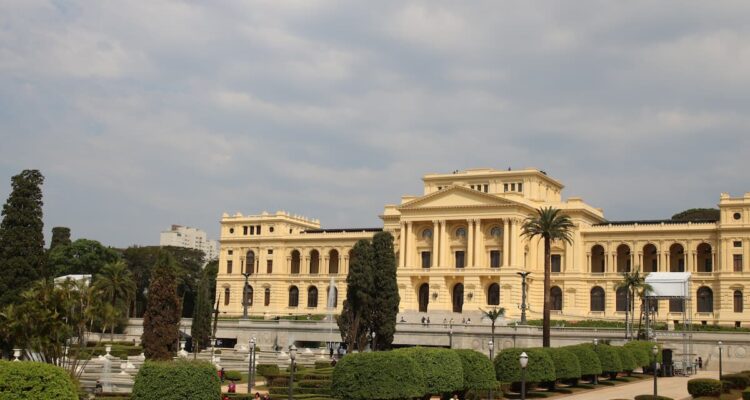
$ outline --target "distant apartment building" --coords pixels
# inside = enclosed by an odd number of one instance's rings
[[[209,240],[205,231],[195,228],[178,225],[172,225],[170,230],[162,231],[160,235],[160,246],[172,246],[189,248],[201,250],[205,253],[207,261],[218,257],[218,242],[213,240]]]

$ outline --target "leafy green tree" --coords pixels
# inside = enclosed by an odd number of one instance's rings
[[[397,284],[395,254],[393,244],[393,236],[387,232],[380,232],[373,236],[372,244],[373,250],[373,291],[372,295],[373,301],[371,328],[376,334],[375,341],[375,349],[390,349],[395,334],[400,298]]]
[[[2,221],[0,225],[0,307],[13,303],[17,300],[20,293],[31,286],[31,283],[44,275],[44,261],[45,257],[43,229],[43,206],[41,186],[44,180],[43,175],[37,170],[26,170],[11,178],[12,190],[2,210]]]
[[[67,245],[71,244],[71,233],[70,228],[66,227],[52,227],[52,237],[50,242],[50,246],[49,250],[51,251],[56,247],[62,245]]]
[[[213,293],[211,286],[212,275],[215,283],[215,269],[207,267],[203,272],[198,288],[191,329],[191,335],[193,339],[193,351],[197,352],[208,347],[210,343],[211,329],[211,322],[213,306]]]
[[[633,333],[632,331],[634,315],[636,292],[637,290],[650,289],[650,285],[645,283],[645,276],[641,275],[639,269],[635,267],[635,270],[631,272],[626,272],[622,273],[622,280],[616,283],[614,288],[617,291],[621,289],[626,289],[626,311],[625,315],[626,329],[626,338],[631,339],[633,338]]]
[[[57,277],[72,274],[85,274],[96,275],[107,264],[117,262],[120,258],[119,253],[115,250],[105,246],[96,240],[84,239],[79,239],[67,245],[58,245],[49,251],[47,265],[53,277]]]
[[[715,208],[692,208],[694,209],[689,209],[676,214],[670,218],[674,221],[681,221],[685,222],[690,221],[718,221],[720,218],[720,210]]]
[[[480,309],[484,317],[490,319],[491,323],[491,337],[494,347],[495,339],[495,332],[496,322],[499,317],[504,316],[505,310],[502,306],[499,308],[495,308],[487,311]]]
[[[528,238],[529,240],[535,237],[541,237],[544,242],[544,291],[543,314],[543,347],[550,347],[550,299],[551,261],[551,242],[554,240],[562,240],[572,245],[572,234],[573,224],[568,216],[561,214],[561,210],[550,207],[543,207],[537,210],[537,215],[528,217],[524,222],[522,229],[522,235]]]
[[[373,301],[372,295],[373,291],[373,275],[372,271],[373,259],[372,247],[369,241],[363,239],[358,241],[354,246],[351,254],[349,271],[347,277],[347,293],[342,314],[338,319],[338,324],[342,334],[342,338],[347,344],[349,349],[354,349],[355,345],[360,351],[364,350],[367,343],[368,331],[371,326],[368,322],[372,313]]]
[[[146,358],[154,360],[169,360],[176,354],[179,337],[180,309],[180,300],[177,293],[175,260],[168,251],[159,252],[153,271],[153,278],[150,283],[148,291],[148,300],[143,322],[143,333],[141,338]]]
[[[131,299],[134,297],[136,285],[131,272],[122,260],[105,265],[95,277],[93,285],[98,295],[105,299],[110,308],[103,309],[108,318],[111,336],[114,334],[114,329],[118,322],[123,316],[126,317]],[[113,335],[110,340],[114,340]]]

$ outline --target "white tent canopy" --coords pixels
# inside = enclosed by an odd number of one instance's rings
[[[644,281],[652,287],[653,291],[648,294],[647,297],[658,298],[690,298],[690,288],[689,281],[692,274],[688,272],[653,272],[648,274]]]

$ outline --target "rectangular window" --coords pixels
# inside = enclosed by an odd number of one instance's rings
[[[256,233],[257,235],[261,235],[261,225],[257,225],[256,229]]]
[[[487,193],[488,193],[488,186],[489,186],[488,184],[484,184],[484,192]]]
[[[227,260],[227,274],[232,274],[232,270],[233,264],[232,260]]]
[[[523,192],[523,183],[518,183],[518,192]]]
[[[430,268],[431,264],[431,252],[427,251],[423,251],[421,254],[422,262],[422,268]]]
[[[737,248],[741,248],[742,246],[742,241],[734,241],[733,244],[734,247]]]
[[[733,255],[734,272],[742,272],[743,267],[742,265],[743,261],[742,259],[742,255],[738,254]]]
[[[267,260],[267,273],[270,274],[272,273],[273,267],[273,261],[271,260]]]
[[[272,255],[273,253],[273,249],[268,249],[267,252],[267,254]]]
[[[501,259],[501,254],[499,250],[491,250],[490,253],[490,267],[493,268],[498,268],[500,267]]]
[[[229,255],[233,255],[233,250],[228,250],[227,253]]]
[[[463,251],[456,251],[455,256],[455,262],[456,268],[464,268],[465,266],[465,252]]]
[[[562,272],[561,271],[561,255],[557,254],[553,254],[552,256],[551,254],[551,272],[556,273]]]
[[[508,185],[506,182],[504,185],[504,192],[508,192]]]
[[[516,189],[516,185],[515,183],[511,183],[511,191],[515,191]]]
[[[248,226],[243,226],[243,235],[248,235]]]
[[[254,226],[250,226],[250,235],[254,235],[255,233],[255,228]]]

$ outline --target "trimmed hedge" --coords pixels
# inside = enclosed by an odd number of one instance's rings
[[[726,374],[722,376],[722,380],[730,381],[734,389],[743,390],[750,386],[750,377],[746,374],[738,373],[736,374]]]
[[[483,354],[473,350],[467,349],[452,350],[460,357],[463,373],[463,388],[464,394],[471,390],[487,390],[491,388],[495,388],[497,385],[494,368],[491,360]]]
[[[695,379],[690,379],[687,386],[689,395],[690,393],[693,397],[708,396],[712,396],[717,397],[721,394],[722,390],[722,383],[718,380],[714,379],[702,378],[697,378]]]
[[[600,343],[596,347],[592,344],[584,344],[581,346],[586,346],[592,349],[596,354],[599,359],[603,373],[614,375],[623,370],[622,366],[622,362],[619,356],[619,351],[609,345]]]
[[[322,361],[318,360],[320,361],[315,361],[314,365],[314,369],[321,369],[330,368],[331,366],[331,361],[329,360]]]
[[[634,400],[673,400],[672,398],[664,396],[655,396],[652,394],[642,394],[644,395],[639,395],[635,396]]]
[[[135,400],[175,400],[188,398],[198,400],[215,400],[221,397],[221,389],[219,379],[215,368],[210,362],[200,361],[177,360],[160,362],[146,361],[136,375],[131,398]]]
[[[632,352],[628,349],[624,347],[612,347],[617,350],[621,361],[622,370],[629,373],[639,367],[639,366],[634,357]]]
[[[277,364],[258,364],[256,368],[257,368],[257,374],[266,378],[270,376],[280,375],[280,370]]]
[[[422,370],[427,388],[426,394],[439,395],[445,393],[451,393],[463,389],[463,372],[461,358],[453,351],[447,349],[416,347],[397,349],[393,351],[405,354],[413,359]]]
[[[240,371],[225,371],[224,374],[224,378],[225,380],[234,381],[238,381],[242,380],[242,375]]]
[[[589,347],[582,345],[576,345],[572,346],[567,346],[562,348],[569,351],[575,355],[579,362],[581,372],[581,376],[590,376],[602,374],[602,366],[595,352]]]
[[[525,352],[529,358],[526,370],[526,381],[532,383],[555,381],[555,369],[554,364],[549,354],[541,348],[531,348],[527,349],[515,348],[510,348],[501,351],[495,358],[494,363],[497,380],[501,382],[521,382],[521,369],[519,361],[519,357],[522,352]]]
[[[393,351],[373,352],[348,354],[339,361],[334,369],[332,377],[332,393],[335,398],[356,400],[377,399],[399,399],[420,397],[427,393],[425,382],[425,377],[420,367],[412,358],[401,352]]]
[[[747,389],[742,392],[742,399],[745,400],[750,400],[750,389]]]
[[[4,361],[0,360],[0,399],[39,400],[78,400],[77,388],[65,370],[59,367],[44,363],[26,361],[20,362]]]
[[[562,348],[544,348],[543,350],[549,354],[553,362],[555,371],[555,376],[557,380],[562,380],[577,379],[581,377],[581,368],[577,357],[569,350]]]
[[[631,352],[636,362],[636,365],[642,367],[651,367],[653,360],[652,351],[652,347],[656,344],[660,350],[657,354],[657,362],[661,362],[661,345],[654,342],[637,340],[626,343],[623,347]]]

